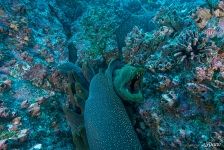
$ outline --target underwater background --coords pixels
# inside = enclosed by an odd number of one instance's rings
[[[163,150],[178,149],[185,150],[224,149],[224,0],[219,0],[0,0],[0,150],[89,150]]]

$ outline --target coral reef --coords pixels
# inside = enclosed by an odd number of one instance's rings
[[[188,19],[189,21],[187,12],[188,13],[187,9],[189,9],[189,8],[178,4],[178,2],[176,3],[172,3],[167,6],[167,5],[161,7],[159,11],[157,13],[154,18],[154,21],[161,26],[166,26],[171,28],[175,31],[181,30],[184,26],[188,24]],[[180,11],[184,9],[186,10],[182,11]]]
[[[136,124],[140,138],[147,139],[148,146],[154,149],[170,149],[170,147],[177,148],[190,148],[194,149],[208,147],[208,143],[219,143],[217,147],[221,147],[222,143],[219,138],[209,135],[217,130],[222,134],[222,129],[220,129],[222,117],[221,98],[223,86],[222,69],[223,56],[222,39],[220,29],[220,18],[216,16],[210,8],[201,7],[191,12],[188,16],[192,16],[196,19],[191,21],[188,28],[178,28],[178,30],[169,30],[172,32],[164,32],[171,34],[167,34],[168,40],[158,42],[161,46],[155,47],[148,43],[146,36],[161,31],[159,28],[149,33],[145,32],[140,29],[136,30],[136,28],[132,31],[141,31],[134,34],[128,34],[126,39],[130,39],[137,44],[127,44],[123,49],[123,54],[127,63],[132,63],[138,66],[142,66],[146,69],[143,79],[143,93],[145,102],[138,107],[140,118]],[[160,24],[167,29],[172,28],[169,21]],[[179,129],[179,131],[171,129],[171,126]],[[149,51],[148,50],[151,45],[153,49]],[[160,15],[157,15],[157,22]],[[199,139],[196,143],[194,139]],[[213,10],[219,9],[217,7]],[[155,37],[151,39],[156,40]],[[212,126],[213,128],[207,129]],[[140,61],[134,61],[139,59]]]
[[[136,0],[51,0],[47,1],[39,0],[32,1],[22,0],[0,1],[0,149],[60,149],[64,150],[81,149],[121,149],[162,149],[223,149],[224,125],[224,91],[224,0],[177,0]]]
[[[114,6],[104,8],[101,6],[93,6],[88,9],[88,10],[76,24],[78,24],[76,28],[80,28],[78,33],[74,36],[75,46],[77,49],[78,63],[82,64],[83,63],[87,62],[91,62],[91,64],[100,65],[103,61],[107,61],[109,63],[112,58],[116,58],[119,57],[119,53],[114,33],[118,27],[120,22],[123,21],[118,17],[117,13],[118,14],[120,10],[116,10],[112,7]],[[84,31],[86,32],[81,32]]]
[[[144,33],[144,31],[135,26],[132,31],[128,34],[125,40],[125,47],[123,47],[122,52],[125,62],[134,65],[142,65],[146,63],[148,58],[152,52],[158,49],[160,49],[163,44],[164,43],[168,40],[168,36],[169,37],[172,35],[173,31],[172,29],[166,26],[164,26],[160,28],[152,33]]]
[[[217,55],[218,49],[215,44],[210,41],[209,40],[205,35],[199,33],[198,31],[187,30],[181,34],[180,35],[176,44],[174,53],[174,57],[179,58],[181,58],[177,61],[182,62],[186,60],[187,61],[193,60],[191,61],[197,61],[201,63],[206,62],[210,62],[213,57]]]

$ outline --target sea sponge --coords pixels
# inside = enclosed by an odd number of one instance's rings
[[[101,73],[95,75],[90,84],[89,96],[86,102],[84,116],[84,120],[86,131],[89,146],[91,150],[114,150],[112,149],[121,150],[131,149],[136,150],[140,150],[142,149],[138,138],[135,132],[129,119],[123,104],[121,100],[114,91],[112,82],[105,74]]]

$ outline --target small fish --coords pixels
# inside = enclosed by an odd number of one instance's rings
[[[212,37],[216,36],[216,30],[213,28],[210,28],[206,29],[204,33],[208,36],[206,37],[214,38]]]

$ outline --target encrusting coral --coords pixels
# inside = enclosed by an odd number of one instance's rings
[[[82,19],[78,20],[76,28],[80,28],[79,29],[74,38],[75,44],[76,49],[77,47],[77,54],[78,58],[77,63],[81,64],[85,62],[91,62],[91,64],[98,65],[103,61],[107,61],[109,63],[111,59],[120,57],[119,56],[118,46],[117,44],[115,35],[113,34],[119,26],[119,25],[122,21],[123,20],[119,18],[119,13],[116,12],[121,12],[123,11],[118,8],[114,9],[113,5],[107,5],[106,9],[105,10],[103,6],[107,4],[100,3],[100,5],[98,6],[93,6],[88,9],[81,18]],[[81,32],[84,31],[86,32]]]
[[[181,30],[186,23],[187,20],[185,15],[183,15],[182,11],[178,11],[183,9],[183,7],[182,6],[177,4],[178,3],[172,4],[174,3],[170,4],[171,5],[161,7],[159,11],[157,13],[154,18],[154,21],[161,26],[166,26],[171,28],[175,31],[177,31]]]
[[[158,49],[162,48],[161,47],[168,39],[172,34],[173,33],[173,29],[171,27],[163,26],[161,27],[157,30],[153,31],[153,33],[146,32],[146,33],[141,29],[139,29],[136,25],[129,34],[128,32],[127,38],[126,36],[125,42],[126,46],[124,48],[123,46],[122,52],[123,58],[126,63],[134,65],[144,65],[147,61],[148,57],[150,57],[150,54],[157,50]]]
[[[144,67],[145,71],[143,79],[143,93],[145,101],[139,108],[140,115],[143,120],[138,120],[137,127],[139,136],[147,139],[149,147],[154,146],[158,143],[164,149],[169,149],[172,147],[178,149],[184,147],[194,148],[188,145],[197,145],[204,142],[200,140],[196,142],[194,139],[201,139],[201,136],[206,136],[208,141],[214,138],[208,134],[216,130],[223,135],[222,129],[223,125],[220,121],[224,119],[221,115],[224,109],[221,105],[223,104],[223,62],[223,17],[219,17],[214,13],[217,9],[222,10],[219,5],[210,10],[206,4],[205,7],[200,7],[191,11],[191,13],[187,15],[191,22],[188,27],[180,28],[177,30],[173,30],[169,23],[165,22],[161,26],[164,30],[157,29],[149,33],[139,29],[135,28],[127,36],[127,43],[123,50],[123,54],[126,63]],[[166,35],[168,40],[160,40],[159,46],[150,45],[146,37],[149,35],[162,35]],[[171,128],[174,126],[180,129],[180,134]],[[151,119],[152,114],[157,114],[157,119]],[[149,36],[156,41],[158,38],[155,36]],[[195,146],[195,147],[203,149],[203,146]],[[186,139],[182,140],[185,133]],[[215,129],[207,129],[211,127]]]

